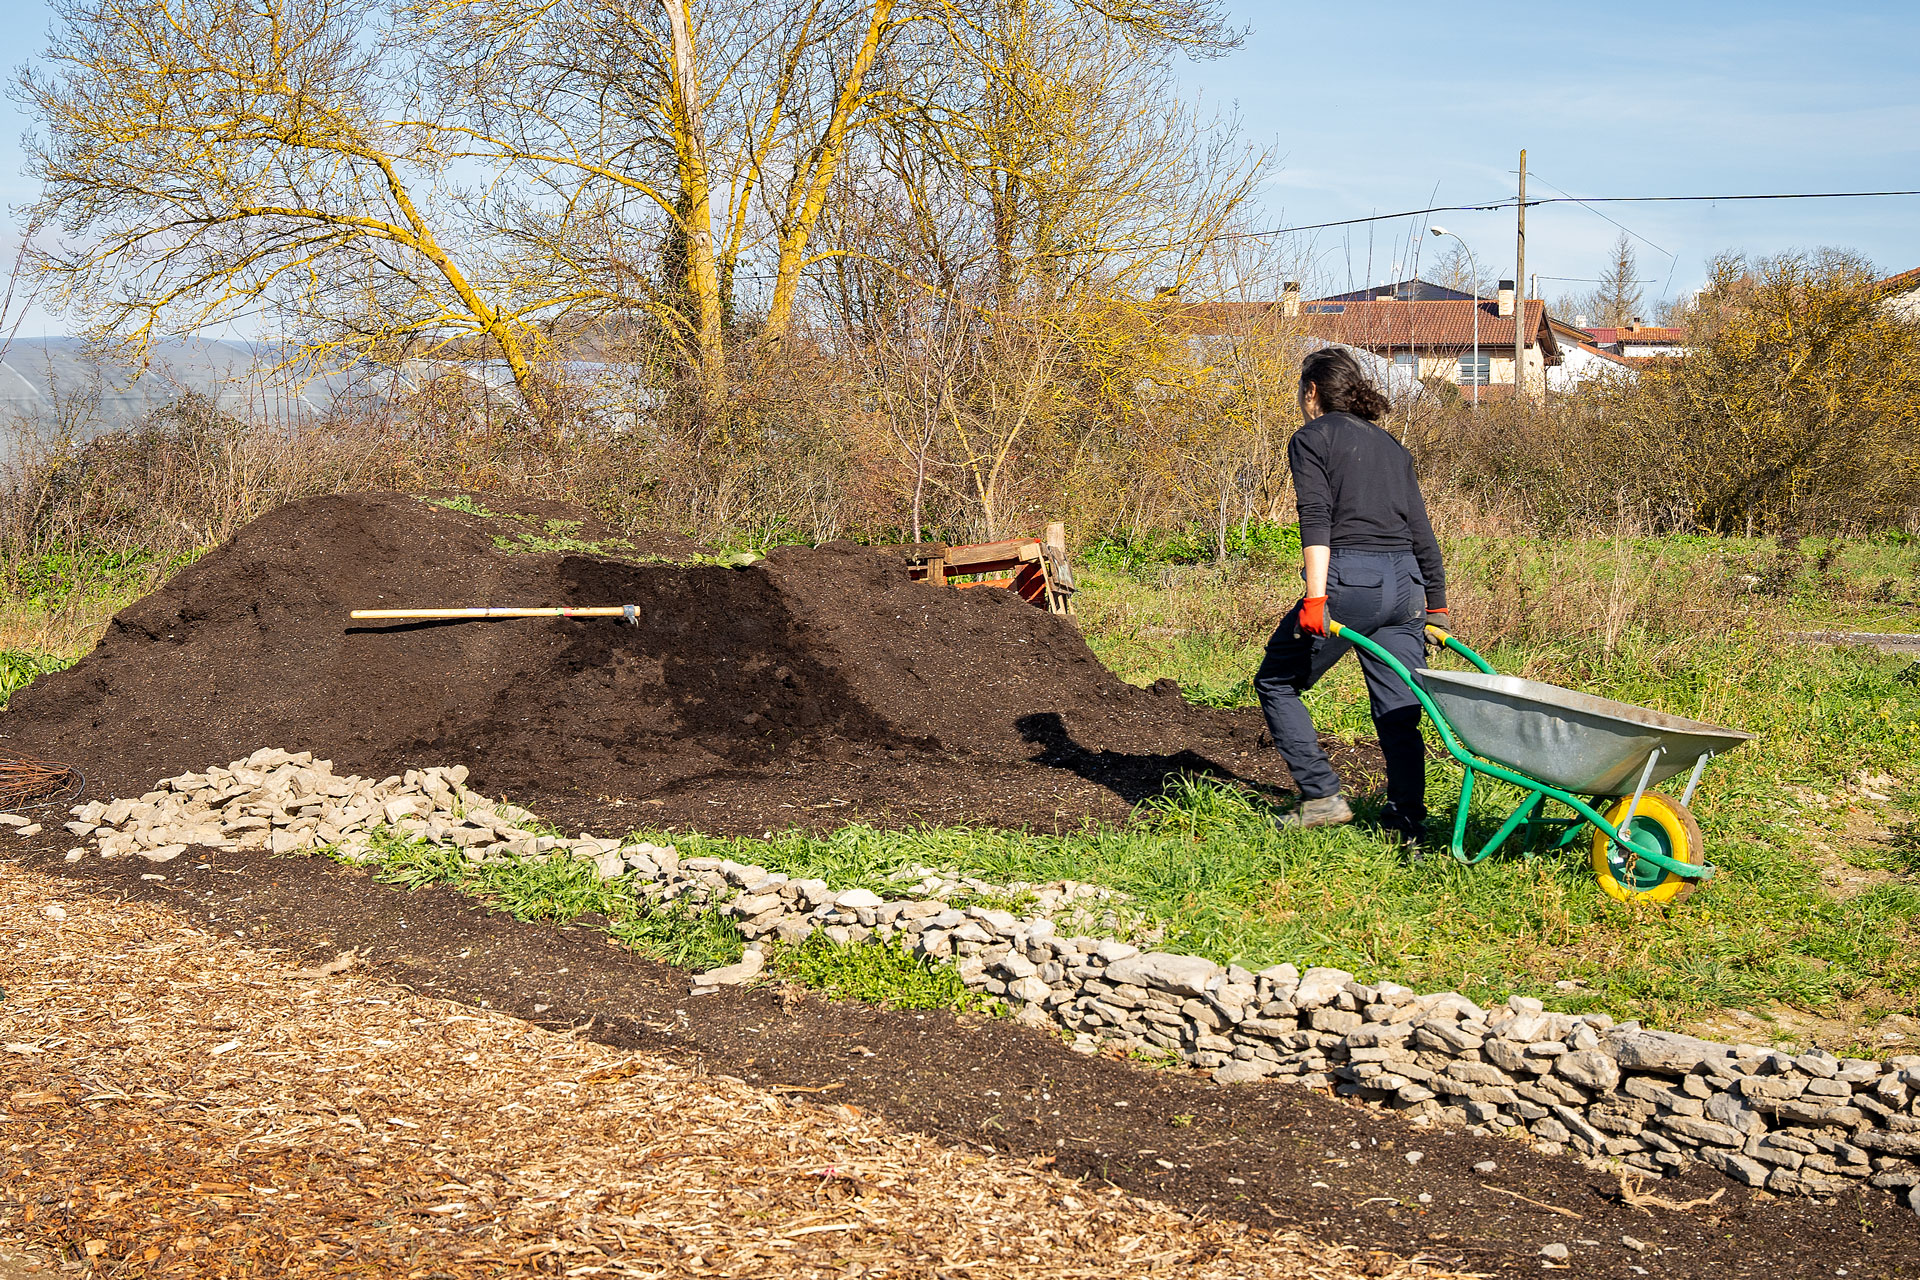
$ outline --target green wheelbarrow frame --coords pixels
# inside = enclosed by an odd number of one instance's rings
[[[1633,824],[1654,763],[1650,758],[1620,827],[1601,814],[1595,802],[1612,797],[1584,798],[1470,751],[1418,678],[1397,659],[1369,637],[1329,619],[1327,635],[1349,642],[1393,671],[1417,697],[1448,753],[1464,770],[1450,844],[1450,854],[1462,864],[1475,865],[1495,852],[1517,833],[1525,833],[1524,856],[1532,857],[1546,839],[1553,851],[1570,849],[1588,825],[1605,834],[1629,866],[1638,860],[1693,882],[1704,882],[1716,872],[1712,865],[1685,862],[1667,855],[1651,832],[1633,832]],[[1469,854],[1464,840],[1476,777],[1483,776],[1513,785],[1527,794],[1479,851]],[[1438,642],[1488,676],[1500,674],[1485,659],[1445,630],[1429,626],[1427,630]],[[1573,809],[1575,817],[1543,816],[1548,799]],[[1708,755],[1697,761],[1682,804],[1690,799]]]

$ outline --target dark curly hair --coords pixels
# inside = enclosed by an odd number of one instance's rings
[[[1301,366],[1299,391],[1303,399],[1309,383],[1317,389],[1319,404],[1323,413],[1345,412],[1375,423],[1390,411],[1390,402],[1370,381],[1353,355],[1344,347],[1330,346],[1315,351],[1305,357]]]

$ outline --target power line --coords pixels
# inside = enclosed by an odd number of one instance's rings
[[[1677,255],[1648,239],[1636,231],[1601,211],[1591,207],[1591,203],[1572,196],[1556,185],[1542,177],[1538,179],[1565,197],[1573,200],[1610,224],[1618,228],[1624,233],[1669,257],[1670,262],[1677,261]]]
[[[1896,190],[1796,193],[1749,193],[1718,195],[1573,197],[1569,196],[1531,198],[1525,202],[1528,207],[1548,204],[1575,203],[1583,205],[1633,203],[1677,202],[1695,203],[1920,196],[1920,189]],[[1514,197],[1488,203],[1430,207],[1387,214],[1223,235],[1217,239],[1255,238],[1419,216],[1443,212],[1496,212],[1514,209],[1518,203]]]
[[[1637,203],[1704,203],[1920,196],[1920,189],[1791,193],[1741,193],[1718,195],[1558,197],[1530,198],[1524,202],[1527,207],[1565,203],[1583,205]],[[1219,241],[1263,238],[1324,229],[1341,228],[1447,212],[1497,212],[1515,209],[1520,203],[1515,197],[1484,203],[1425,207],[1385,214],[1217,235],[1210,238]],[[774,279],[773,275],[750,275],[737,272],[732,279]],[[1171,243],[1159,245],[1140,245],[1133,248],[1178,248],[1182,245]],[[1677,262],[1677,256],[1647,240],[1648,244]]]
[[[1532,273],[1533,279],[1560,282],[1589,283],[1614,283],[1610,278],[1584,278],[1560,277],[1537,273]],[[1625,283],[1633,283],[1642,284],[1655,282],[1655,278],[1637,278]]]

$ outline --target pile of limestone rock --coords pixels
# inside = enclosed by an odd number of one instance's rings
[[[931,962],[950,964],[969,988],[1015,1003],[1022,1020],[1064,1028],[1083,1052],[1108,1042],[1173,1056],[1230,1083],[1272,1078],[1325,1088],[1409,1113],[1414,1120],[1524,1136],[1538,1148],[1617,1162],[1655,1176],[1700,1161],[1743,1183],[1783,1193],[1828,1194],[1865,1182],[1903,1192],[1920,1211],[1920,1056],[1883,1063],[1712,1042],[1615,1023],[1605,1014],[1558,1014],[1525,997],[1488,1010],[1456,993],[1420,994],[1392,983],[1364,984],[1340,969],[1282,964],[1257,973],[1191,956],[1145,951],[1119,939],[1064,935],[1053,917],[1119,899],[1093,886],[993,886],[916,867],[891,898],[717,858],[680,858],[670,846],[541,832],[533,814],[467,789],[464,767],[417,769],[378,781],[339,775],[309,754],[264,749],[241,761],[166,780],[138,799],[76,805],[66,830],[91,841],[101,857],[167,862],[194,846],[289,853],[322,848],[354,861],[379,857],[374,833],[384,830],[458,849],[471,861],[582,859],[647,902],[726,912],[749,942],[751,963],[695,980],[709,985],[754,974],[765,942],[799,943],[818,934],[842,946],[886,939]],[[1018,891],[1040,909],[1028,915],[944,900],[953,889]]]

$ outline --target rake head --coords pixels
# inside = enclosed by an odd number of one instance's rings
[[[81,775],[70,766],[23,756],[0,754],[0,808],[11,809],[37,801],[50,801],[76,792],[81,784]]]

